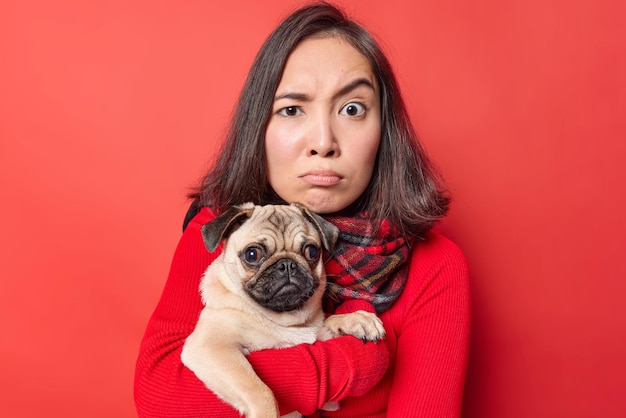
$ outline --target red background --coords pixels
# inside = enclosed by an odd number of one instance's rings
[[[8,417],[134,417],[132,398],[133,367],[141,334],[164,283],[186,208],[185,194],[204,169],[218,142],[256,50],[274,25],[298,3],[261,1],[216,2],[202,1],[30,1],[2,1],[0,12],[0,174],[2,202],[0,206],[0,322],[0,415]],[[464,418],[626,417],[626,260],[625,196],[626,134],[625,5],[617,0],[389,1],[347,0],[340,3],[381,39],[395,66],[418,131],[449,182],[455,197],[452,213],[439,228],[456,241],[467,254],[472,272],[473,333]]]

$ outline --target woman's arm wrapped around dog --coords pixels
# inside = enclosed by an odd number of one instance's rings
[[[240,416],[237,412],[218,398],[181,362],[180,353],[185,340],[195,327],[202,305],[198,289],[200,278],[206,268],[219,254],[207,252],[200,231],[201,226],[215,217],[209,209],[203,209],[188,225],[176,249],[169,275],[159,302],[149,322],[142,341],[135,374],[135,400],[139,417],[187,417]],[[338,401],[348,396],[357,396],[367,392],[383,377],[388,364],[388,353],[385,344],[364,343],[353,337],[346,336],[323,342],[276,350],[268,350],[251,353],[249,359],[256,372],[273,391],[279,403],[282,414],[297,410],[304,414],[311,414],[329,400]]]

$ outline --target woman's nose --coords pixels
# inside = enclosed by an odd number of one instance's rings
[[[325,117],[320,117],[311,122],[311,128],[309,132],[308,154],[309,156],[318,155],[324,157],[338,156],[339,152],[339,149],[336,136],[331,121]]]

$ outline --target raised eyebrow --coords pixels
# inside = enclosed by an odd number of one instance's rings
[[[370,88],[375,93],[375,88],[373,83],[369,79],[365,78],[359,78],[349,83],[343,87],[333,95],[333,98],[336,99],[342,96],[347,94],[361,86],[365,86]]]
[[[369,79],[365,78],[360,78],[351,82],[344,86],[332,96],[334,100],[342,96],[347,94],[361,86],[369,87],[372,91],[376,91],[374,85]],[[306,93],[292,92],[287,93],[275,96],[274,101],[277,101],[283,99],[289,99],[299,101],[309,101],[310,97]]]

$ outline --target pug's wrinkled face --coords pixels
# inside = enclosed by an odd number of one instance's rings
[[[224,259],[224,266],[233,285],[261,306],[277,312],[286,312],[302,308],[310,298],[318,292],[324,292],[326,283],[321,256],[324,248],[330,249],[336,240],[338,231],[333,225],[311,213],[300,205],[271,205],[263,206],[243,205],[204,226],[203,231],[207,247],[216,246],[214,243],[226,239],[223,255]]]

